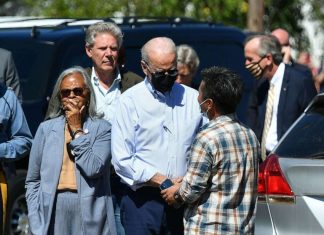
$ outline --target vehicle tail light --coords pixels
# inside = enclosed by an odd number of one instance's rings
[[[268,156],[266,160],[261,164],[260,165],[259,169],[258,188],[258,193],[261,194],[274,195],[289,196],[293,196],[294,194],[285,178],[283,173],[280,167],[278,159],[278,156],[277,156],[273,154],[269,156]]]

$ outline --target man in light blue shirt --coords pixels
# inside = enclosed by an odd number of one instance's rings
[[[112,162],[117,173],[128,186],[128,190],[122,200],[121,205],[122,222],[124,226],[126,234],[178,234],[183,234],[182,209],[177,210],[167,205],[161,197],[159,188],[168,187],[171,180],[178,180],[186,173],[188,156],[192,141],[202,124],[203,120],[197,99],[198,95],[197,91],[189,87],[174,83],[177,76],[177,63],[176,46],[171,39],[162,37],[152,39],[145,44],[141,50],[142,56],[141,66],[146,76],[145,80],[123,93],[118,101],[115,118],[112,125]]]

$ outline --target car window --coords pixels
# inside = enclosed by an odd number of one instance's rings
[[[282,157],[308,158],[318,157],[319,153],[324,154],[324,113],[323,109],[305,115],[289,132],[280,143],[276,148],[275,153]]]
[[[52,43],[43,41],[28,40],[11,40],[1,41],[1,47],[5,48],[11,51],[17,68],[20,80],[22,93],[24,102],[32,102],[39,99],[44,96],[49,79],[53,56],[54,46]]]
[[[62,41],[58,50],[58,58],[61,58],[60,59],[56,61],[58,63],[57,68],[59,74],[64,70],[70,67],[75,66],[87,67],[91,67],[92,65],[91,61],[87,55],[86,56],[85,48],[84,35],[76,37],[71,37]]]

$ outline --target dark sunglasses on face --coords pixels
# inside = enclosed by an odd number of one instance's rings
[[[152,72],[152,71],[147,62],[145,60],[144,62],[146,65],[151,74],[157,78],[161,78],[166,76],[175,77],[178,75],[178,70],[176,68],[168,70],[159,71],[155,72]]]
[[[171,70],[161,71],[160,71],[152,73],[152,75],[156,77],[157,78],[161,78],[166,76],[175,77],[178,75],[178,70],[176,69],[169,69]]]
[[[72,91],[75,96],[82,96],[84,92],[85,88],[77,87],[76,88],[70,89],[61,89],[60,92],[62,98],[66,98],[70,96],[70,95]]]

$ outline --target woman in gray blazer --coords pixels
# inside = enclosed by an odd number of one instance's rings
[[[110,149],[111,128],[109,123],[99,118],[95,111],[95,98],[89,77],[81,67],[73,67],[62,72],[58,79],[53,91],[54,103],[54,108],[49,115],[49,119],[40,124],[34,139],[30,155],[28,172],[26,182],[26,194],[30,231],[34,234],[44,235],[49,234],[61,235],[70,234],[77,235],[81,234],[88,235],[116,234],[109,180],[110,160],[111,156]]]

